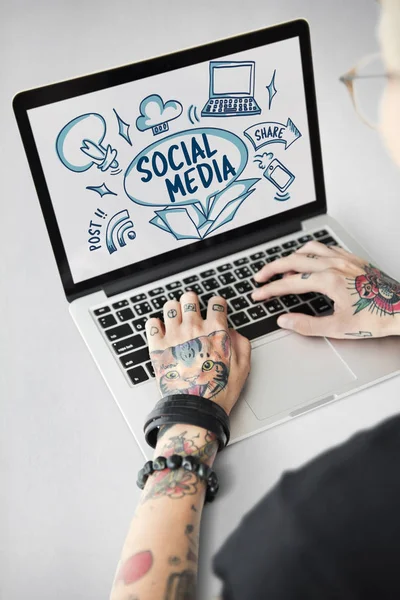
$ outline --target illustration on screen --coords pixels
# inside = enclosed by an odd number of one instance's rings
[[[112,216],[107,225],[106,232],[106,245],[110,254],[117,251],[118,248],[126,246],[126,237],[130,240],[134,240],[136,236],[133,223],[130,219],[129,214],[127,210],[122,210]]]
[[[129,130],[130,128],[130,124],[126,123],[119,115],[115,109],[116,108],[113,108],[113,112],[114,112],[117,120],[118,126],[118,132],[121,137],[126,140],[128,144],[132,146],[132,142],[130,138]]]
[[[153,135],[157,135],[165,132],[169,130],[169,122],[178,118],[183,113],[183,107],[181,103],[176,100],[170,100],[164,103],[162,98],[157,94],[153,94],[143,99],[140,104],[140,115],[136,121],[136,126],[138,130],[142,132],[152,128]]]
[[[105,183],[104,183],[99,186],[86,186],[86,189],[93,191],[97,193],[102,197],[106,195],[110,195],[117,196],[117,194],[109,189]]]
[[[222,117],[243,116],[256,115],[261,114],[261,110],[254,97],[255,87],[255,61],[211,61],[209,65],[209,98],[200,114],[205,117]]]
[[[250,140],[255,150],[259,150],[263,146],[273,143],[283,143],[286,150],[298,139],[302,136],[299,130],[290,118],[288,118],[286,124],[275,122],[267,122],[255,124],[248,128],[242,133]]]
[[[276,69],[275,69],[272,76],[270,83],[266,86],[267,91],[268,89],[269,102],[268,107],[270,111],[271,108],[273,99],[277,93],[278,91],[275,86],[275,83]]]
[[[88,113],[79,116],[67,123],[60,132],[56,141],[56,152],[61,162],[70,170],[74,172],[83,172],[88,170],[94,165],[103,172],[110,170],[111,174],[115,175],[121,172],[117,158],[117,150],[113,149],[110,144],[104,145],[103,143],[107,130],[105,119],[100,114],[94,113]]]

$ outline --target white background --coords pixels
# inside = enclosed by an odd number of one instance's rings
[[[148,207],[133,203],[124,192],[123,182],[126,168],[144,148],[173,134],[188,129],[209,127],[225,129],[238,135],[248,148],[248,164],[238,179],[261,178],[254,191],[244,202],[231,222],[218,229],[220,233],[314,200],[315,196],[299,42],[297,38],[220,58],[224,60],[255,60],[255,97],[262,110],[262,114],[249,117],[202,118],[194,127],[186,114],[189,106],[196,105],[199,115],[209,96],[209,63],[206,62],[33,109],[28,113],[74,280],[78,282],[183,246],[194,240],[178,241],[171,235],[148,223],[155,215],[154,211],[169,204],[164,177],[158,178],[154,176],[150,182],[134,186],[139,178],[135,168],[126,181],[127,191],[135,191],[139,200],[155,204]],[[59,159],[55,150],[55,141],[62,128],[73,119],[88,112],[102,115],[107,124],[107,132],[103,141],[104,148],[108,143],[119,151],[117,159],[124,172],[112,176],[110,169],[103,173],[94,166],[82,173],[71,172]],[[159,94],[164,102],[177,99],[183,106],[182,116],[169,122],[169,132],[154,136],[151,129],[141,132],[136,127],[140,101],[151,94]],[[289,116],[303,135],[286,150],[283,143],[270,144],[256,152],[243,133],[245,129],[260,122],[273,121],[285,124]],[[297,177],[290,187],[290,199],[284,202],[274,200],[277,189],[262,176],[263,172],[253,161],[253,156],[272,151]],[[105,242],[106,225],[111,216],[126,208],[135,226],[136,238],[112,254],[108,252]],[[209,135],[210,148],[219,150],[216,157],[221,165],[221,156],[226,152],[234,167],[238,166],[233,159],[238,147]],[[88,231],[90,220],[101,224],[101,248],[89,252]],[[117,121],[113,109],[130,125],[131,146],[118,135]],[[275,69],[277,92],[269,110],[267,86],[270,82]],[[116,195],[101,196],[85,187],[100,186],[104,182]],[[205,196],[224,188],[215,179],[207,191],[199,184],[198,192]],[[107,215],[107,220],[99,220],[93,214],[99,206]],[[90,126],[78,129],[91,140]],[[82,164],[82,155],[78,144],[76,155],[78,164]],[[173,182],[175,173],[170,168],[165,175]],[[169,146],[167,141],[159,150],[165,152]],[[182,177],[188,165],[177,171]],[[234,75],[235,69],[230,69],[230,81]],[[181,138],[177,137],[173,143],[179,143]],[[181,201],[182,196],[176,195],[177,201]]]
[[[139,496],[135,483],[137,470],[142,466],[142,457],[70,317],[11,107],[12,97],[17,91],[136,60],[297,17],[308,17],[311,27],[329,210],[358,239],[384,269],[399,279],[398,238],[400,215],[399,192],[400,174],[388,159],[376,134],[357,121],[346,93],[337,78],[362,55],[375,50],[374,27],[379,5],[371,0],[301,0],[256,0],[252,3],[204,0],[196,9],[183,0],[142,2],[82,0],[11,0],[3,4],[0,22],[1,78],[0,110],[1,223],[1,274],[0,461],[0,599],[8,600],[27,598],[46,600],[103,600],[107,599],[119,553]],[[397,378],[304,416],[233,446],[219,457],[216,467],[221,479],[221,496],[205,510],[201,543],[200,600],[208,600],[218,588],[210,573],[210,557],[242,517],[278,479],[284,470],[294,468],[364,427],[372,425],[398,410],[400,382]]]

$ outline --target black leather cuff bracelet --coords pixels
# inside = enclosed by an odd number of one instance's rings
[[[218,451],[222,450],[228,443],[230,438],[230,431],[229,418],[225,411],[218,405],[210,400],[205,398],[188,394],[175,394],[162,399],[158,402],[153,410],[146,419],[144,430],[146,441],[152,448],[156,447],[158,432],[163,425],[178,424],[186,424],[200,427],[210,431],[216,435],[219,445]]]

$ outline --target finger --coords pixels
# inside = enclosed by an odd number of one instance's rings
[[[294,253],[287,257],[279,259],[270,263],[265,265],[258,273],[254,275],[254,279],[258,282],[262,282],[266,281],[275,275],[287,272],[293,271],[297,273],[314,272],[323,271],[331,266],[328,259],[320,257],[314,254],[305,254],[298,252],[300,253]]]
[[[163,306],[164,320],[166,333],[173,330],[177,329],[180,325],[182,321],[181,306],[180,302],[176,300],[170,300]]]
[[[160,342],[164,339],[165,331],[164,325],[160,319],[156,318],[149,318],[146,322],[145,330],[148,344],[150,351],[160,346]]]
[[[207,321],[211,324],[217,324],[224,329],[228,330],[227,317],[227,303],[225,299],[219,296],[215,296],[209,299],[207,310]]]
[[[330,286],[327,278],[324,273],[304,273],[286,277],[267,284],[257,289],[252,292],[252,298],[257,301],[264,300],[276,296],[281,296],[287,294],[298,294],[310,292],[319,292],[323,294],[328,294]]]
[[[296,274],[296,272],[294,271],[289,271],[283,274],[283,278],[285,278]]]
[[[341,335],[337,333],[337,318],[333,315],[325,317],[313,317],[297,313],[283,314],[279,317],[277,323],[281,328],[293,331],[305,336],[311,336],[342,337]]]
[[[313,240],[313,241],[308,242],[301,247],[295,251],[295,254],[314,254],[320,257],[328,257],[328,258],[332,256],[332,247]]]
[[[202,321],[198,296],[193,292],[187,292],[182,295],[180,299],[182,316],[182,323],[188,322],[195,323]]]

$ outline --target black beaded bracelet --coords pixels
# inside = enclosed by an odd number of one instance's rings
[[[214,500],[219,488],[219,482],[216,474],[208,465],[201,463],[197,456],[189,455],[184,456],[175,454],[168,457],[159,456],[153,461],[147,461],[142,469],[138,473],[137,484],[139,488],[143,490],[150,475],[157,471],[162,471],[167,468],[174,470],[181,468],[194,473],[198,476],[200,480],[206,482],[207,486],[205,501],[210,503]]]

